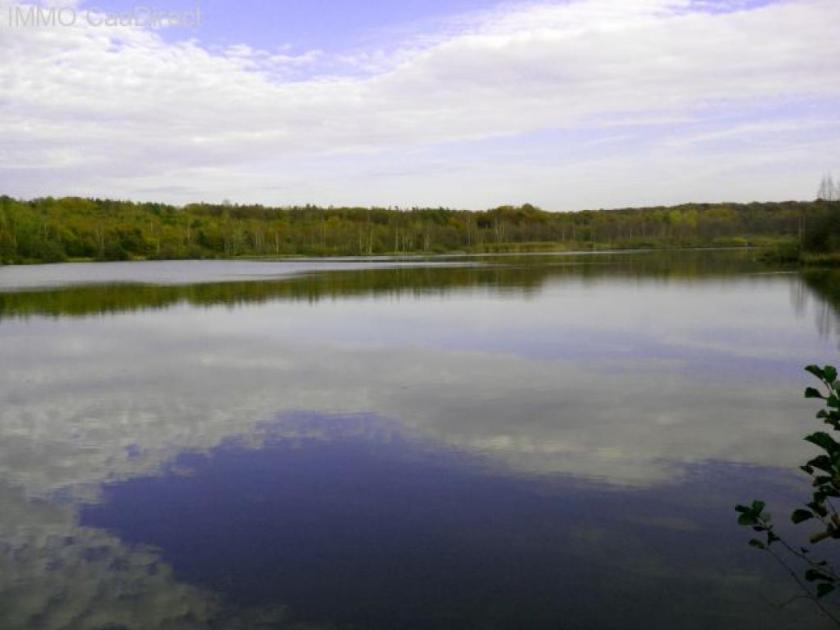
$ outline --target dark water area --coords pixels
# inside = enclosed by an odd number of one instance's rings
[[[764,472],[726,464],[708,464],[691,471],[685,482],[656,489],[620,489],[585,483],[570,476],[531,478],[496,470],[488,463],[436,444],[416,443],[373,418],[297,416],[270,426],[263,444],[256,449],[233,441],[208,454],[179,456],[164,474],[131,480],[106,488],[105,502],[83,509],[81,523],[115,532],[127,543],[152,544],[181,577],[251,609],[283,603],[300,618],[354,627],[397,628],[459,627],[624,628],[629,618],[663,626],[707,627],[710,621],[754,624],[754,611],[741,610],[725,588],[738,588],[754,557],[740,545],[721,544],[720,537],[733,539],[728,492],[748,493]],[[698,596],[716,596],[725,607],[692,621],[687,613],[697,613]],[[686,498],[703,492],[703,501]]]
[[[0,606],[1,628],[831,628],[772,559],[747,547],[748,532],[736,526],[733,505],[762,496],[781,518],[809,489],[795,467],[812,452],[800,438],[815,425],[813,402],[802,399],[805,364],[837,362],[837,275],[766,267],[749,252],[654,253],[322,262],[196,262],[0,269]]]

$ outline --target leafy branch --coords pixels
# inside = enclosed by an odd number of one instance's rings
[[[828,610],[821,600],[840,588],[840,574],[825,560],[814,559],[812,547],[796,547],[787,542],[777,531],[763,501],[754,501],[749,505],[739,505],[735,508],[738,513],[738,524],[750,528],[760,536],[749,540],[750,546],[769,554],[787,570],[809,599],[813,601],[822,613],[840,627],[840,620]],[[832,498],[840,498],[840,444],[828,432],[820,431],[806,436],[805,440],[823,451],[800,467],[811,479],[811,500],[790,514],[791,522],[796,525],[806,523],[817,526],[808,538],[812,546],[830,539],[840,539],[840,516],[832,502]],[[822,400],[824,406],[815,416],[835,431],[840,431],[840,383],[837,369],[831,366],[820,367],[812,364],[805,369],[820,381],[821,387],[808,387],[805,391],[805,398]],[[785,557],[792,557],[803,563],[805,570],[801,576],[786,562]]]

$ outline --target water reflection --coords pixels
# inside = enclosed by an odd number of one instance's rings
[[[362,296],[391,297],[445,294],[469,288],[489,290],[521,296],[536,295],[551,279],[568,279],[588,284],[610,280],[660,282],[717,282],[732,275],[766,270],[750,252],[694,252],[658,252],[580,256],[494,256],[402,262],[385,259],[373,262],[306,262],[254,263],[211,261],[44,265],[36,267],[0,268],[0,319],[35,315],[76,316],[168,308],[182,303],[197,306],[258,304],[276,300],[309,301]]]
[[[233,440],[206,454],[181,454],[161,474],[107,485],[103,502],[82,510],[83,524],[115,532],[124,542],[155,546],[180,579],[222,595],[222,601],[230,608],[284,605],[289,620],[368,628],[580,628],[671,627],[706,628],[724,621],[729,628],[770,627],[805,619],[820,624],[805,607],[781,611],[745,609],[739,597],[761,591],[752,571],[754,560],[729,524],[731,491],[749,492],[757,471],[721,464],[703,466],[682,483],[649,491],[622,492],[566,477],[517,477],[483,459],[405,434],[400,425],[367,416],[328,417],[296,413],[269,425],[259,445]],[[771,581],[762,588],[783,593],[784,581]],[[717,604],[711,615],[704,603],[711,600]],[[693,495],[702,488],[702,501]]]
[[[53,628],[174,628],[186,630],[207,625],[215,614],[215,598],[190,585],[175,580],[169,566],[161,560],[155,551],[144,545],[127,546],[115,536],[102,530],[79,526],[75,507],[25,497],[21,491],[3,483],[0,487],[0,626],[6,629]]]
[[[228,435],[248,433],[279,410],[311,409],[330,413],[365,410],[396,419],[445,443],[489,453],[520,470],[569,472],[625,484],[646,484],[669,478],[687,461],[730,459],[770,465],[794,465],[807,451],[791,438],[810,427],[810,409],[797,383],[784,382],[788,372],[797,376],[807,357],[795,358],[785,371],[778,352],[761,346],[750,359],[754,367],[733,381],[732,355],[720,353],[708,369],[688,369],[683,362],[657,356],[628,357],[622,348],[606,359],[583,354],[577,338],[569,339],[570,358],[533,358],[527,345],[521,353],[477,350],[480,340],[501,337],[506,329],[486,326],[460,349],[446,327],[433,324],[447,304],[424,310],[416,304],[392,305],[392,317],[370,312],[370,328],[355,324],[354,309],[343,303],[330,309],[261,311],[247,317],[222,311],[219,318],[177,310],[160,320],[133,317],[115,321],[64,322],[58,326],[32,324],[0,339],[15,368],[4,373],[0,417],[0,475],[42,497],[59,491],[85,497],[95,495],[100,481],[152,471],[183,449],[212,448]],[[683,356],[702,355],[704,350],[680,345]],[[543,328],[534,316],[532,324],[536,333],[553,325],[550,319]],[[424,319],[431,324],[417,331],[413,322]],[[497,305],[503,323],[508,320],[505,309]],[[779,346],[795,346],[796,337]],[[373,342],[377,328],[383,341]]]
[[[840,295],[840,269],[806,270],[801,276],[800,286],[808,288],[802,291],[807,296],[813,295],[818,296],[814,303],[816,325],[823,337],[840,337]],[[808,296],[803,300],[808,303]]]
[[[801,398],[802,364],[834,361],[835,350],[806,314],[834,304],[835,276],[770,273],[744,253],[631,255],[627,256],[488,258],[454,266],[363,266],[264,280],[232,280],[223,266],[171,270],[174,277],[200,273],[199,284],[128,284],[0,291],[0,501],[0,627],[380,627],[651,627],[780,627],[807,611],[795,606],[779,613],[761,597],[759,585],[770,584],[770,602],[786,600],[790,585],[743,548],[742,532],[731,525],[731,505],[756,495],[784,502],[798,486],[789,473],[810,451],[798,438],[812,426],[813,407]]]

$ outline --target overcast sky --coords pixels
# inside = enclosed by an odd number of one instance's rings
[[[188,0],[96,1],[55,0],[42,6],[63,7],[61,26],[23,25],[27,5],[0,0],[0,192],[19,197],[77,195],[174,202],[233,200],[278,205],[306,203],[480,208],[527,201],[551,210],[729,200],[814,199],[822,174],[840,167],[840,0],[583,0],[497,3],[490,0],[241,0],[204,0],[198,26],[106,25],[103,13],[145,6],[158,11],[194,10]]]

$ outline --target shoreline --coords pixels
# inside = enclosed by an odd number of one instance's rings
[[[555,256],[586,256],[616,254],[700,251],[772,251],[777,245],[761,245],[731,246],[673,246],[651,247],[598,247],[586,249],[564,249],[560,248],[536,249],[526,248],[520,251],[505,248],[501,251],[488,251],[472,252],[460,250],[426,253],[421,252],[315,256],[303,254],[297,255],[270,255],[262,256],[250,255],[240,256],[158,258],[134,257],[129,259],[113,260],[88,257],[77,257],[54,261],[44,261],[34,260],[9,263],[0,263],[1,268],[41,266],[45,265],[119,263],[220,261],[286,262],[291,261],[299,262],[318,261],[351,262],[409,260],[498,257]],[[811,256],[815,259],[834,259],[840,265],[840,253]]]

